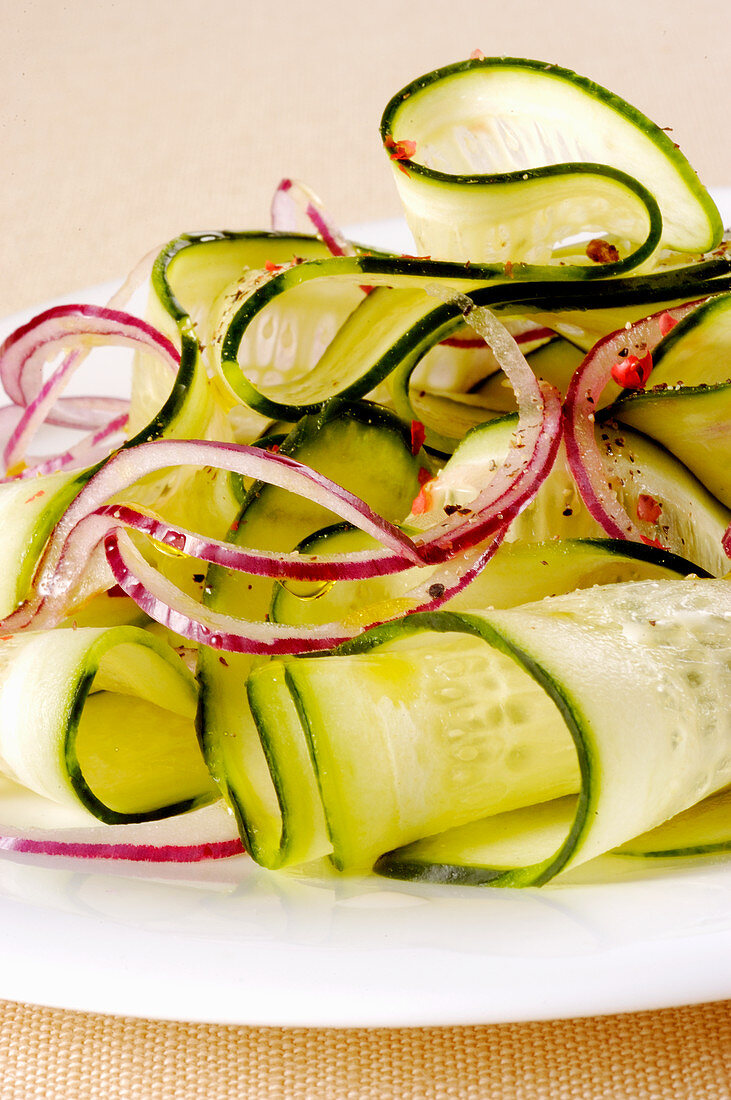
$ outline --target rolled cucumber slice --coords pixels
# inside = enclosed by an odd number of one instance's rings
[[[28,595],[37,563],[50,532],[83,485],[87,475],[74,473],[58,473],[32,479],[10,482],[0,485],[0,557],[4,565],[0,573],[0,619],[7,617]]]
[[[12,636],[0,642],[0,757],[3,771],[19,783],[58,803],[85,807],[93,816],[109,824],[148,820],[170,816],[214,800],[218,794],[206,768],[196,739],[194,722],[197,694],[193,677],[175,652],[142,629],[121,626],[37,632]]]
[[[389,155],[398,143],[415,142],[415,151],[392,160],[395,180],[419,248],[445,258],[478,261],[497,258],[542,263],[562,237],[591,228],[638,244],[657,235],[664,247],[684,252],[704,252],[717,245],[723,228],[717,209],[681,152],[664,132],[628,103],[591,81],[559,66],[523,59],[494,57],[457,63],[418,78],[395,95],[385,109],[380,130]],[[601,265],[608,273],[619,265]],[[633,256],[632,264],[648,256]]]
[[[288,695],[259,699],[247,681],[260,660],[245,655],[220,653],[202,645],[199,652],[200,701],[198,723],[206,760],[235,814],[248,850],[260,864],[273,868],[314,859],[330,848],[307,749],[300,735],[296,709]],[[305,417],[283,442],[279,451],[308,464],[364,498],[373,508],[394,521],[404,515],[418,489],[419,460],[412,453],[409,431],[392,413],[366,403],[327,408],[319,416]],[[248,490],[231,538],[239,544],[257,548],[290,550],[333,517],[321,506],[272,486],[257,483]],[[217,568],[209,568],[204,600],[211,606],[251,619],[264,619],[270,609],[273,581]],[[267,708],[273,735],[261,737],[258,713]],[[285,751],[272,751],[272,741],[289,746]],[[373,476],[378,470],[388,470],[389,477]]]
[[[687,579],[620,584],[573,593],[499,612],[421,614],[376,629],[340,648],[334,656],[298,658],[275,662],[254,673],[264,694],[290,688],[311,753],[337,865],[364,867],[380,846],[400,849],[377,860],[376,870],[397,877],[521,886],[542,884],[561,872],[615,848],[652,829],[727,786],[731,780],[731,720],[726,703],[731,685],[731,589],[725,581]],[[476,812],[481,799],[490,804],[484,825]],[[419,833],[439,840],[419,840],[418,860],[412,847]],[[565,751],[573,739],[575,758]]]

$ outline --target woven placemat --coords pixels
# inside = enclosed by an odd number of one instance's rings
[[[727,1100],[731,1095],[731,1002],[606,1017],[483,1027],[381,1029],[280,1029],[188,1024],[103,1016],[0,1002],[0,1100],[221,1100],[234,1097],[251,1100],[523,1100]]]

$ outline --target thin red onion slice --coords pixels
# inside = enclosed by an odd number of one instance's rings
[[[300,181],[284,177],[280,182],[273,195],[271,206],[271,224],[273,231],[294,232],[297,227],[297,213],[301,212],[308,219],[323,242],[332,254],[337,256],[352,255],[356,250],[326,213],[322,201],[309,187]]]
[[[225,858],[242,854],[244,850],[234,819],[222,802],[158,821],[118,825],[96,824],[74,826],[52,824],[54,806],[49,804],[50,812],[42,815],[51,819],[44,825],[18,824],[8,812],[0,796],[0,850],[13,853],[141,862],[195,862]],[[40,798],[29,793],[29,798]]]
[[[480,542],[517,516],[532,500],[551,469],[557,453],[561,437],[561,398],[554,386],[536,378],[514,338],[486,307],[475,307],[469,298],[438,287],[433,290],[435,296],[459,303],[467,321],[490,347],[514,389],[518,408],[518,422],[505,462],[492,476],[489,466],[475,466],[474,498],[448,519],[435,522],[415,542],[424,560],[428,562],[444,561],[458,551]],[[438,475],[435,485],[436,492],[449,486],[448,466],[441,484]],[[487,480],[485,489],[478,487]]]
[[[94,512],[83,524],[100,517],[107,517],[109,522],[94,529],[103,533],[96,536],[99,542],[109,530],[122,526],[141,532],[174,550],[198,559],[227,568],[260,576],[305,581],[359,580],[401,572],[414,564],[399,554],[389,551],[363,551],[323,556],[250,549],[204,536],[185,528],[171,525],[156,515],[141,512],[126,505],[105,505]]]
[[[396,554],[408,564],[420,564],[421,560],[411,539],[395,526],[376,514],[363,501],[312,469],[284,455],[250,446],[194,440],[158,440],[122,450],[112,457],[87,483],[58,522],[48,542],[36,574],[35,593],[0,625],[6,633],[24,628],[32,622],[37,627],[54,625],[64,617],[70,594],[87,569],[91,552],[100,539],[99,529],[87,526],[76,532],[77,526],[110,499],[146,475],[164,469],[181,465],[206,466],[227,470],[286,489],[298,495],[304,495],[372,536],[390,552],[389,558]]]
[[[42,381],[42,364],[35,363],[31,371],[30,364],[26,364],[17,378],[12,371],[4,375],[0,363],[0,378],[7,393],[16,404],[25,405],[36,396],[40,389]],[[132,270],[122,284],[107,301],[106,308],[110,310],[121,310],[135,293],[150,277],[154,262],[160,250],[159,246],[145,254]],[[60,410],[55,417],[49,417],[49,423],[55,423],[61,426],[86,428],[100,426],[95,422],[91,421],[87,415],[78,422],[71,423],[68,417],[74,415]],[[66,407],[75,408],[77,404],[83,414],[84,404],[90,400],[104,407],[110,399],[101,397],[61,399]],[[84,358],[89,350],[77,348],[69,352],[69,356]],[[123,409],[115,408],[113,412],[119,413]],[[65,362],[60,365],[65,367]]]
[[[268,622],[241,620],[202,605],[182,591],[145,560],[123,530],[112,531],[105,537],[104,548],[110,568],[116,582],[151,618],[191,641],[224,651],[264,655],[277,655],[328,650],[376,625],[402,615],[404,599],[413,602],[406,614],[436,609],[471,582],[496,551],[505,533],[505,526],[486,548],[475,548],[418,584],[393,604],[374,604],[359,617],[352,616],[345,622],[334,622],[302,628]]]
[[[128,415],[125,411],[121,416],[117,416],[89,434],[72,447],[45,459],[36,459],[33,463],[22,470],[12,478],[0,479],[0,485],[7,481],[32,478],[56,472],[60,470],[87,466],[104,457],[115,447],[121,445],[125,440],[124,430],[128,421]]]
[[[676,322],[700,305],[700,301],[694,301],[669,309],[665,309],[600,339],[587,355],[572,377],[564,404],[563,415],[567,460],[581,497],[594,518],[612,538],[642,541],[644,536],[623,507],[609,482],[605,465],[595,437],[594,414],[604,389],[611,379],[611,370],[623,350],[642,358],[653,350],[664,334],[665,322],[659,321],[669,315]]]
[[[157,356],[175,374],[179,366],[179,352],[164,335],[147,323],[125,312],[97,306],[70,305],[51,308],[40,314],[11,334],[0,348],[0,374],[7,393],[17,404],[26,404],[27,408],[5,446],[3,457],[8,469],[24,458],[29,440],[46,417],[82,360],[81,354],[69,354],[44,384],[41,379],[42,365],[71,341],[102,343],[139,349],[143,348]],[[31,390],[25,387],[26,376],[30,377]]]
[[[727,556],[731,559],[731,524],[726,530],[722,538],[722,545],[723,549]]]

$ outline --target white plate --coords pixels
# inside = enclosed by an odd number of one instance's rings
[[[280,1026],[399,1026],[492,1023],[631,1011],[722,999],[731,995],[731,863],[639,869],[625,864],[610,880],[589,867],[568,882],[527,890],[427,887],[372,878],[316,880],[261,871],[245,857],[207,864],[171,867],[4,856],[0,860],[0,998],[67,1008],[165,1019]],[[353,235],[376,244],[410,247],[401,226],[354,227]],[[102,300],[108,288],[97,288],[74,298]],[[731,211],[731,190],[719,195],[724,211]],[[25,316],[0,325],[1,337]]]

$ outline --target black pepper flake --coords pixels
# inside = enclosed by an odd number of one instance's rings
[[[199,584],[203,583],[205,574],[201,573],[195,573],[192,578],[194,582]]]
[[[218,659],[219,663],[220,663],[225,667],[229,667],[227,661],[223,656],[219,656]]]
[[[625,347],[626,348],[621,348],[618,352],[618,356],[623,358],[627,356],[629,353],[629,349]]]
[[[428,590],[428,594],[431,598],[435,599],[439,598],[444,595],[445,590],[445,586],[440,583],[435,583],[430,586]]]
[[[573,513],[573,509],[569,507],[568,507],[564,509],[562,514],[565,516],[571,516]]]

